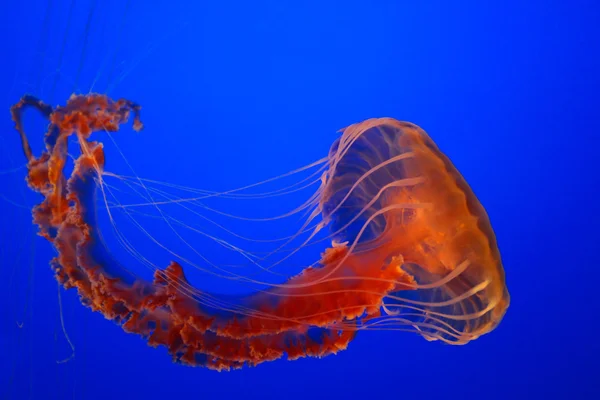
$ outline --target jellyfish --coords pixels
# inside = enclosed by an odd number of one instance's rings
[[[426,133],[416,125],[389,118],[370,119],[345,128],[331,147],[320,178],[320,186],[311,199],[321,220],[318,229],[329,229],[331,241],[317,262],[282,282],[248,295],[225,296],[198,289],[190,283],[181,264],[176,261],[154,272],[152,280],[135,276],[113,256],[102,240],[97,220],[95,197],[105,164],[104,146],[91,136],[98,131],[115,132],[133,115],[133,130],[142,130],[139,105],[128,100],[113,100],[102,94],[73,95],[65,105],[54,108],[34,97],[26,95],[10,109],[28,164],[27,181],[31,189],[41,194],[43,200],[33,208],[33,221],[39,228],[39,234],[51,242],[58,254],[50,263],[58,282],[66,289],[76,289],[83,304],[122,326],[125,331],[143,336],[151,346],[165,346],[176,362],[219,370],[235,369],[281,358],[322,357],[345,350],[359,331],[388,330],[416,332],[429,341],[437,340],[451,344],[465,344],[493,330],[502,319],[510,303],[501,258],[488,215],[464,179]],[[50,122],[45,137],[46,150],[38,157],[32,153],[22,122],[22,111],[28,108],[36,109]],[[66,169],[68,140],[73,135],[81,148],[71,172]]]

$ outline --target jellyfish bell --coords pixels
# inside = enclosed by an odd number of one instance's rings
[[[428,340],[442,340],[449,343],[464,344],[492,330],[501,320],[510,302],[497,242],[486,211],[462,176],[426,133],[416,125],[387,118],[369,120],[349,126],[331,148],[328,168],[320,202],[324,220],[329,222],[335,239],[340,242],[356,243],[351,253],[365,260],[365,276],[373,276],[367,269],[388,265],[392,259],[415,281],[413,286],[403,286],[385,296],[382,304],[384,316],[376,323],[379,328],[393,329],[403,325],[411,326]]]

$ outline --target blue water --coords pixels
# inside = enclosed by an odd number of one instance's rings
[[[190,2],[81,1],[71,10],[70,0],[6,3],[0,13],[0,97],[4,111],[0,139],[0,266],[3,278],[0,293],[0,398],[30,399],[349,398],[523,398],[600,399],[598,264],[600,171],[597,154],[600,144],[600,6],[593,1],[553,2],[422,2],[296,2]],[[71,93],[92,91],[129,98],[141,104],[146,129],[138,134],[127,128],[112,137],[98,136],[107,145],[107,170],[188,186],[222,191],[282,174],[326,156],[340,128],[367,118],[388,116],[422,125],[457,166],[488,211],[502,254],[512,304],[497,330],[463,347],[430,343],[411,333],[363,332],[345,352],[322,359],[279,361],[225,374],[172,364],[165,350],[149,348],[144,341],[82,306],[73,290],[59,294],[48,263],[55,253],[48,242],[35,237],[29,210],[39,199],[24,184],[24,159],[7,110],[24,93],[36,94],[51,104],[63,104]],[[271,200],[267,205],[226,204],[235,212],[281,212],[287,205]],[[36,154],[42,150],[43,122],[31,114],[26,125]],[[196,277],[202,287],[218,291],[230,290],[219,279]],[[138,246],[161,267],[169,260],[153,246]],[[104,236],[119,258],[127,259],[109,225]],[[219,261],[224,249],[206,245],[202,253]],[[233,229],[277,236],[277,232],[264,232],[233,221]],[[118,225],[132,241],[141,240],[132,225]],[[299,227],[295,219],[277,225],[285,231]],[[145,227],[161,231],[151,217],[142,220]],[[181,242],[167,242],[178,251],[187,251]],[[143,265],[130,267],[143,275]],[[315,259],[306,253],[298,262]]]

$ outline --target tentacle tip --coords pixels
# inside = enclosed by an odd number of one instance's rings
[[[140,132],[144,127],[144,125],[139,119],[135,119],[133,126],[133,128],[136,132]]]

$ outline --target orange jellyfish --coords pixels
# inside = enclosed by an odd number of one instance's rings
[[[180,264],[173,262],[165,269],[156,271],[151,281],[133,276],[106,250],[98,232],[94,196],[106,161],[102,144],[90,138],[95,131],[115,131],[134,114],[134,130],[142,129],[138,105],[126,100],[114,101],[102,95],[72,96],[65,106],[53,108],[28,95],[10,109],[28,161],[28,185],[43,196],[42,202],[33,209],[34,222],[59,253],[50,263],[64,289],[76,288],[83,304],[121,325],[125,331],[141,335],[153,346],[165,346],[175,361],[224,371],[280,358],[320,357],[344,350],[359,330],[386,329],[415,331],[427,339],[462,345],[496,328],[510,304],[501,259],[488,215],[458,171],[424,131],[412,124],[388,118],[372,119],[347,127],[331,148],[318,190],[313,197],[324,222],[334,236],[331,246],[325,249],[319,262],[284,282],[249,296],[225,297],[201,291],[190,285]],[[46,149],[38,158],[32,154],[21,120],[24,108],[36,108],[50,123],[45,137]],[[74,135],[81,149],[71,173],[66,174],[67,139]]]

